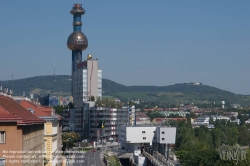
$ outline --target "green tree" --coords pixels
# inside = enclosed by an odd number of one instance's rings
[[[211,117],[210,116],[209,123],[210,124],[214,124],[213,118]]]
[[[247,126],[244,124],[241,126],[239,126],[239,143],[244,146],[250,146],[250,131],[249,131]]]
[[[152,111],[148,111],[146,115],[150,118],[150,122],[151,121],[155,118],[166,118],[166,116],[162,114],[161,114],[158,112]]]
[[[55,109],[55,113],[61,115],[62,117],[63,111],[63,106],[54,106],[53,108]]]
[[[91,96],[90,99],[90,101],[95,101],[95,97],[93,96]]]
[[[75,107],[73,103],[71,102],[66,106],[72,109],[76,108]]]
[[[220,146],[222,142],[221,137],[221,133],[222,131],[218,128],[214,128],[216,129],[212,129],[211,132],[212,139],[214,148],[216,148],[216,149]]]
[[[226,132],[225,132],[227,136],[229,145],[234,145],[238,143],[238,137],[239,133],[237,127],[229,128],[228,126],[226,129]]]

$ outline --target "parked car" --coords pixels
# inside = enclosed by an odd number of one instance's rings
[[[97,150],[101,150],[100,146],[99,148],[98,146]]]
[[[96,152],[96,149],[93,149],[93,152]]]

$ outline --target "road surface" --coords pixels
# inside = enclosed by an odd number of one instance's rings
[[[102,150],[98,150],[95,152],[94,152],[92,150],[88,151],[88,152],[84,154],[80,153],[76,153],[75,158],[73,165],[74,166],[103,166],[103,163],[100,157],[100,154]]]

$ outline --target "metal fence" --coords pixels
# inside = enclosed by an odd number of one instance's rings
[[[153,152],[153,156],[148,153],[147,153],[144,149],[142,154],[147,158],[149,158],[147,159],[156,166],[174,166],[173,164],[168,161],[167,161],[165,157],[159,153],[155,151]]]

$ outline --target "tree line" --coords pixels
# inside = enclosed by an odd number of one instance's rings
[[[176,146],[174,149],[176,155],[180,162],[184,166],[232,166],[236,165],[239,166],[243,166],[250,165],[250,153],[249,148],[247,148],[246,159],[242,160],[234,160],[227,158],[222,158],[222,152],[229,152],[230,150],[234,152],[239,151],[244,151],[243,145],[249,147],[250,143],[250,136],[249,125],[247,124],[238,125],[229,121],[223,120],[217,120],[213,122],[215,128],[211,130],[204,126],[202,126],[195,128],[192,127],[190,118],[188,118],[187,122],[183,121],[172,121],[167,123],[171,125],[177,127],[176,140]]]

